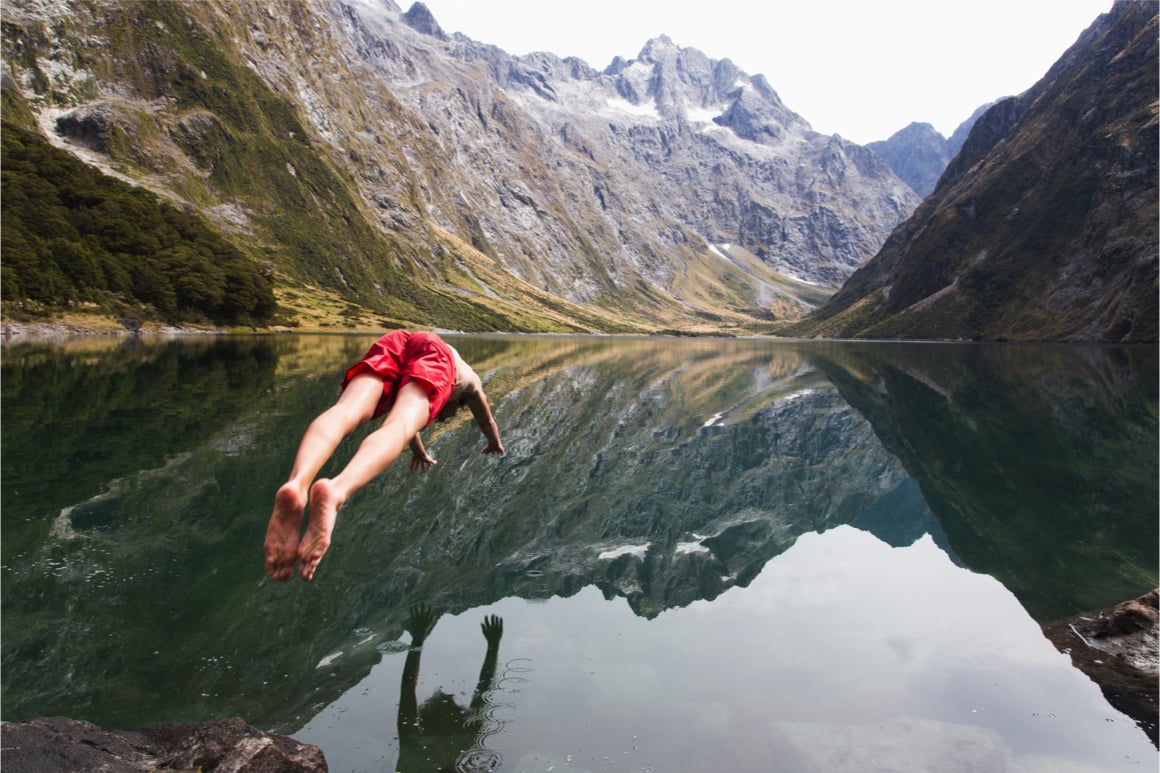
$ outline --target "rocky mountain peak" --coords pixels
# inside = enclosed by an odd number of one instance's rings
[[[402,17],[403,21],[410,27],[423,34],[441,40],[447,40],[448,38],[426,5],[421,2],[415,2]]]
[[[913,143],[919,143],[942,144],[945,140],[941,134],[937,132],[932,124],[925,122],[912,122],[907,126],[895,133],[892,137],[904,140]]]
[[[652,63],[674,58],[682,51],[669,36],[662,34],[654,38],[649,39],[642,48],[638,55],[638,59]]]
[[[664,35],[649,41],[635,60],[615,59],[603,74],[613,79],[617,93],[636,105],[652,103],[661,116],[695,123],[709,121],[729,129],[741,139],[760,144],[773,144],[783,139],[790,128],[808,132],[809,124],[785,106],[763,75],[748,76],[729,59],[713,60],[698,49],[680,47]]]
[[[914,122],[894,134],[885,141],[870,143],[868,147],[883,158],[899,176],[921,196],[926,196],[933,190],[939,177],[952,157],[944,137],[929,123]]]
[[[740,83],[725,97],[730,100],[727,109],[713,121],[730,129],[739,137],[760,144],[777,144],[786,138],[788,130],[809,131],[809,125],[802,118],[785,107],[763,77],[759,76]]]
[[[945,139],[930,123],[914,122],[900,130],[886,140],[871,143],[867,146],[887,162],[895,172],[919,195],[925,197],[933,191],[941,175],[962,147],[971,129],[986,110],[985,106],[978,109],[954,131],[950,139]]]
[[[52,141],[124,173],[262,245],[262,256],[286,275],[396,319],[447,324],[446,313],[472,329],[545,325],[570,329],[707,326],[726,329],[804,313],[814,307],[870,256],[919,199],[880,161],[857,146],[817,134],[781,101],[766,79],[659,36],[647,42],[636,60],[615,59],[603,72],[551,53],[515,56],[457,33],[448,37],[422,2],[403,12],[392,0],[281,0],[264,6],[220,0],[168,4],[110,3],[100,15],[85,6],[70,6],[71,24],[53,26],[38,20],[5,26],[5,62]],[[48,77],[64,61],[109,61],[61,90]],[[54,118],[73,109],[86,116],[99,106],[102,121],[84,124],[97,134],[59,133]]]

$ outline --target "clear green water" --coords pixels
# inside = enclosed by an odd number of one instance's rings
[[[463,336],[449,339],[484,377],[508,453],[502,460],[481,455],[482,435],[463,420],[426,436],[438,466],[421,476],[399,465],[358,494],[341,513],[334,542],[313,583],[271,584],[262,573],[261,543],[273,498],[307,422],[334,399],[342,372],[373,340],[366,336],[285,336],[116,346],[4,347],[0,567],[3,720],[62,714],[113,727],[236,716],[322,747],[333,771],[454,770],[550,771],[1135,770],[1155,768],[1156,750],[1146,733],[1044,636],[1043,627],[1139,595],[1158,584],[1157,357],[1155,348],[863,344]],[[423,648],[408,651],[410,609],[428,603],[438,618]],[[503,635],[490,659],[480,623],[492,613],[503,618]],[[336,464],[350,457],[358,435],[339,447]]]

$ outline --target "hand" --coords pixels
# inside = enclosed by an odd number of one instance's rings
[[[407,629],[412,639],[412,646],[421,646],[434,627],[437,617],[428,604],[420,603],[411,607],[410,614],[410,622]]]
[[[425,472],[428,468],[437,464],[437,461],[427,453],[419,454],[413,453],[410,465],[411,471]]]
[[[503,632],[503,619],[495,615],[491,615],[486,617],[481,625],[482,631],[490,647],[497,647]]]
[[[496,439],[496,441],[488,443],[482,451],[483,454],[500,455],[504,455],[504,449],[500,441]]]

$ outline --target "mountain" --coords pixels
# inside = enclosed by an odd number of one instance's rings
[[[876,154],[838,137],[821,135],[783,103],[768,81],[660,36],[629,60],[617,58],[602,72],[577,59],[541,53],[517,57],[457,34],[448,36],[422,3],[403,11],[389,0],[155,0],[113,0],[96,4],[27,1],[6,5],[3,32],[4,120],[19,122],[70,153],[208,222],[272,277],[283,323],[373,328],[412,323],[482,330],[744,330],[814,310],[878,248],[919,201]],[[103,303],[96,289],[76,302]]]
[[[885,140],[865,145],[885,160],[892,170],[923,199],[933,191],[942,173],[950,161],[959,151],[973,125],[990,105],[979,108],[965,121],[959,125],[949,139],[945,138],[928,123],[914,122]]]
[[[1158,88],[1157,3],[1120,0],[1088,28],[1039,83],[1023,94],[997,103],[980,118],[930,196],[893,232],[875,258],[858,270],[819,312],[801,325],[788,327],[791,334],[830,337],[1098,341],[1157,341],[1158,169],[1156,98]]]

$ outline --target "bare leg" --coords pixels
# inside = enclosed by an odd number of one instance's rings
[[[268,527],[264,544],[266,573],[274,580],[285,581],[291,576],[298,557],[299,538],[310,484],[341,441],[357,427],[371,418],[382,393],[383,382],[377,375],[362,372],[351,380],[337,402],[313,421],[303,436],[288,481],[280,487],[275,496],[273,512]]]
[[[428,395],[424,387],[414,382],[408,382],[400,391],[383,425],[365,438],[356,453],[341,473],[332,479],[320,479],[310,488],[310,520],[298,549],[298,557],[301,561],[300,574],[304,580],[311,580],[319,562],[329,547],[337,513],[352,494],[385,470],[398,458],[413,436],[427,424],[429,413]]]

